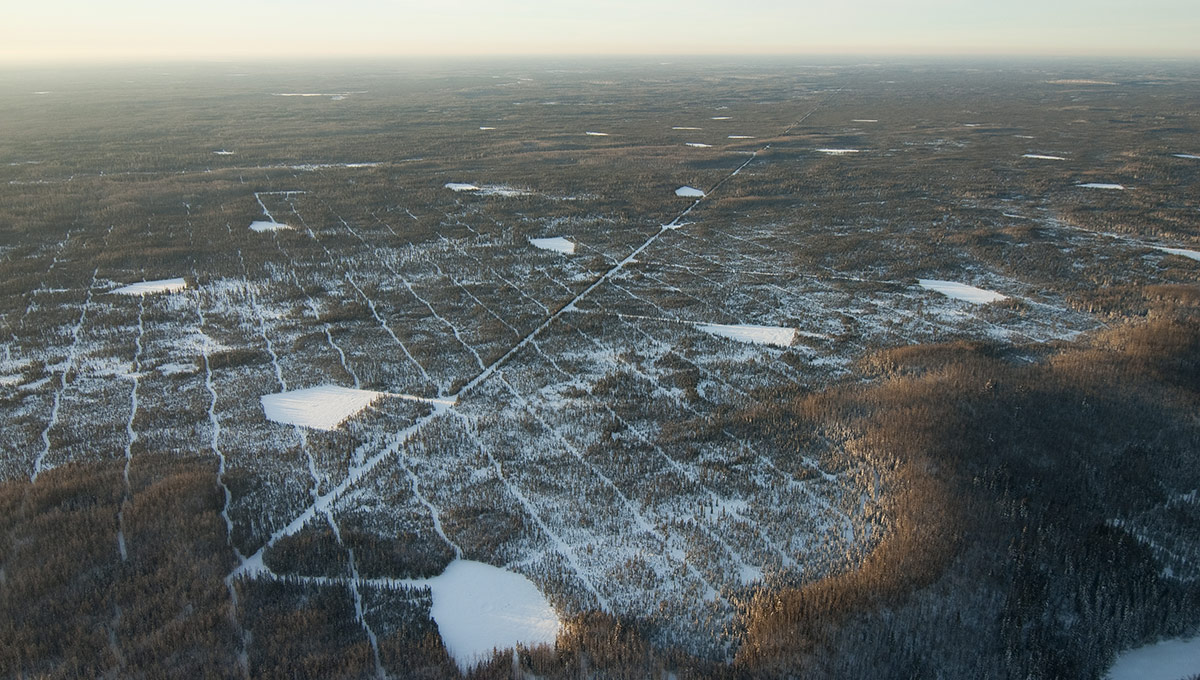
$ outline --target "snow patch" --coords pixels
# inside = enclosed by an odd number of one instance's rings
[[[217,155],[226,156],[235,154],[236,152],[223,149],[218,150],[213,150],[213,154]]]
[[[384,394],[378,392],[346,388],[334,385],[323,385],[311,388],[265,395],[260,400],[267,420],[279,423],[302,426],[328,431],[336,429],[341,423],[366,407]]]
[[[1200,160],[1200,155],[1189,154],[1185,153],[1179,153],[1177,154],[1172,154],[1176,157],[1179,158],[1196,160]]]
[[[1200,637],[1164,641],[1130,650],[1120,654],[1106,676],[1107,680],[1182,680],[1195,674],[1200,670]]]
[[[478,185],[467,183],[450,182],[445,184],[444,187],[456,192],[471,192],[483,196],[517,197],[534,195],[534,192],[524,189],[520,189],[504,185]]]
[[[831,155],[842,155],[859,153],[862,151],[858,149],[832,148],[818,148],[817,151],[824,154]]]
[[[1066,160],[1066,158],[1057,156],[1028,153],[1022,155],[1022,157],[1031,159],[1052,160]]]
[[[164,376],[169,376],[194,373],[199,370],[195,363],[180,363],[174,362],[160,365],[157,370]]]
[[[704,191],[690,186],[683,186],[675,190],[675,194],[680,197],[691,197],[700,198],[706,195]]]
[[[1158,250],[1171,254],[1177,255],[1195,260],[1200,261],[1200,251],[1185,249],[1162,247],[1154,247]]]
[[[529,241],[535,247],[564,254],[574,254],[576,250],[576,244],[562,237],[550,237],[548,238],[530,238]]]
[[[712,146],[704,143],[699,143],[689,142],[684,144],[689,147],[700,148],[708,148]]]
[[[851,122],[856,123],[875,123],[879,122],[878,119],[852,119]]]
[[[726,138],[731,139],[754,139],[755,137],[748,135],[730,135]]]
[[[586,131],[584,135],[591,136],[609,136],[609,133],[600,132],[592,131]]]
[[[113,290],[112,293],[117,294],[136,296],[141,296],[149,294],[168,292],[175,292],[187,288],[187,282],[182,278],[169,279],[149,281],[145,281],[129,285]]]
[[[494,130],[496,129],[496,127],[488,126],[481,126],[480,125],[479,130],[483,131]]]
[[[450,563],[442,574],[427,581],[432,594],[431,613],[447,650],[464,673],[479,663],[489,658],[494,650],[554,643],[561,625],[556,614],[543,594],[523,575],[479,562],[458,559]]]
[[[978,304],[983,304],[1008,299],[1005,295],[995,292],[952,281],[923,279],[918,280],[921,287],[938,292],[951,298]]]
[[[253,231],[261,233],[292,229],[292,227],[286,224],[272,221],[252,221],[248,228]]]
[[[729,120],[733,117],[727,116],[715,116],[710,118],[712,119],[710,120]]]
[[[675,126],[670,129],[674,130],[695,131],[699,131],[704,128],[698,127]]]
[[[749,325],[698,324],[697,328],[707,333],[745,343],[770,345],[782,347],[789,347],[794,341],[798,332],[795,328]]]
[[[23,378],[20,374],[16,375],[0,375],[0,386],[7,387],[14,387],[18,385],[22,382]]]
[[[1075,185],[1080,188],[1098,189],[1105,190],[1125,190],[1126,188],[1124,185],[1111,183],[1084,183]]]

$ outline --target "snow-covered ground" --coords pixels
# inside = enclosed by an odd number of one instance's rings
[[[843,155],[861,153],[861,149],[839,148],[818,148],[817,151],[827,155]]]
[[[1162,247],[1157,247],[1155,249],[1168,253],[1196,260],[1200,260],[1200,251],[1186,249]]]
[[[781,347],[788,347],[794,343],[797,333],[795,328],[749,325],[699,324],[697,328],[710,334],[746,343],[771,345]]]
[[[1022,156],[1024,158],[1046,160],[1066,160],[1066,158],[1058,156],[1031,153],[1027,153]]]
[[[1125,186],[1121,184],[1111,183],[1083,183],[1075,185],[1080,188],[1084,188],[1106,190],[1126,190]]]
[[[676,196],[683,197],[691,197],[700,198],[706,195],[704,191],[690,186],[682,186],[675,190]]]
[[[711,145],[703,143],[691,142],[687,142],[689,143],[685,143],[686,146],[696,148],[710,148]]]
[[[249,225],[249,229],[256,232],[262,233],[275,231],[292,229],[293,228],[289,225],[272,221],[256,220]]]
[[[1176,157],[1179,158],[1196,160],[1200,160],[1200,155],[1184,153],[1180,153],[1176,154],[1172,154]]]
[[[558,616],[545,597],[529,579],[517,573],[479,562],[459,559],[450,563],[442,574],[426,581],[432,592],[431,613],[448,652],[463,672],[490,657],[494,649],[508,649],[516,646],[553,645],[561,626]]]
[[[159,293],[176,292],[187,288],[187,282],[182,278],[175,278],[162,280],[144,281],[124,286],[111,291],[115,294],[138,296]]]
[[[528,240],[532,245],[538,248],[564,254],[574,254],[576,250],[576,244],[562,237],[550,237],[546,238],[532,238]]]
[[[469,183],[451,182],[445,184],[444,187],[456,192],[468,192],[483,196],[517,197],[533,195],[534,192],[525,189],[521,189],[503,185],[477,185]]]
[[[609,136],[609,133],[594,131],[586,131],[584,135],[591,136]]]
[[[348,388],[332,385],[322,385],[316,387],[265,395],[260,398],[265,417],[274,422],[330,431],[335,429],[343,422],[368,406],[384,394],[378,392]]]
[[[1158,643],[1126,651],[1120,654],[1106,676],[1106,680],[1184,680],[1200,673],[1200,637],[1162,641]]]
[[[994,291],[983,289],[957,282],[941,280],[922,279],[918,281],[921,287],[932,290],[952,298],[978,304],[983,304],[1007,299],[1007,296]]]

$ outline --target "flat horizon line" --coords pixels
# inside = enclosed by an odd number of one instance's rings
[[[171,64],[184,65],[260,64],[269,65],[325,63],[439,62],[508,61],[545,61],[552,60],[575,61],[683,60],[688,61],[734,60],[757,61],[788,59],[807,59],[842,62],[850,60],[940,61],[957,60],[969,61],[1066,62],[1094,61],[1200,63],[1200,51],[1185,54],[1100,52],[1049,52],[1041,53],[990,51],[952,52],[911,52],[798,51],[792,52],[668,53],[574,53],[426,53],[369,55],[365,54],[291,55],[168,56],[67,58],[59,59],[0,59],[0,70],[34,68],[99,68]]]

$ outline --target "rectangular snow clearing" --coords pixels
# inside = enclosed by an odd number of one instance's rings
[[[187,288],[187,282],[182,278],[169,279],[149,281],[145,281],[125,286],[111,291],[115,294],[141,296],[149,294],[180,291]]]
[[[532,238],[528,240],[532,245],[538,248],[564,254],[574,254],[576,250],[576,244],[562,237],[551,237],[547,238]]]
[[[711,145],[703,143],[690,142],[685,144],[686,146],[696,148],[707,148],[711,147]]]
[[[750,325],[697,324],[697,328],[707,333],[745,343],[770,345],[781,347],[788,347],[792,345],[797,335],[797,330],[793,328]]]
[[[703,198],[706,195],[704,191],[690,186],[682,186],[675,190],[676,196],[683,197]]]
[[[1027,153],[1022,156],[1024,158],[1046,160],[1066,160],[1066,158],[1057,156],[1029,153]]]
[[[919,279],[919,285],[924,288],[938,292],[949,297],[977,304],[983,304],[1008,299],[1005,295],[995,292],[952,281],[939,280]]]
[[[416,584],[428,585],[432,595],[431,616],[436,623],[446,649],[464,673],[480,663],[491,658],[494,649],[508,649],[519,645],[530,647],[543,644],[554,645],[561,625],[555,612],[545,597],[530,580],[520,574],[483,563],[459,559],[450,563],[441,575]]]
[[[1185,249],[1161,247],[1156,247],[1156,249],[1168,253],[1200,261],[1200,251]]]
[[[250,230],[261,233],[292,229],[292,227],[286,224],[272,221],[253,221],[249,226]]]
[[[1125,190],[1126,188],[1124,185],[1111,183],[1084,183],[1075,185],[1080,188],[1098,189],[1105,190]]]
[[[384,395],[379,392],[346,388],[334,385],[324,385],[311,388],[265,395],[260,398],[266,418],[271,421],[284,424],[295,425],[328,431],[335,430],[340,424]]]
[[[1200,160],[1200,155],[1191,154],[1185,153],[1178,153],[1173,156],[1184,159]]]
[[[862,151],[858,149],[838,148],[818,148],[817,151],[827,155],[843,155],[859,153]]]

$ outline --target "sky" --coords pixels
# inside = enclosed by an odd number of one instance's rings
[[[0,24],[0,63],[107,62],[174,59],[203,60],[472,55],[600,54],[761,54],[1052,55],[1200,57],[1200,0],[720,0],[197,0],[17,0],[4,10]]]

